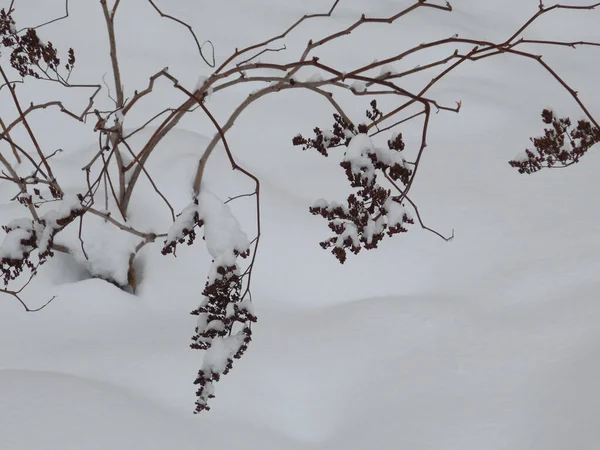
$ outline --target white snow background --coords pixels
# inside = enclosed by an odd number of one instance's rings
[[[254,305],[259,319],[249,351],[217,385],[211,411],[193,417],[194,379],[203,355],[188,348],[196,319],[188,313],[199,304],[211,258],[203,242],[178,249],[178,258],[161,256],[159,244],[144,248],[140,260],[141,281],[137,295],[130,295],[103,281],[90,278],[84,267],[61,254],[48,263],[24,295],[33,307],[56,295],[54,302],[38,314],[26,314],[12,297],[0,297],[0,450],[262,449],[339,449],[532,450],[597,449],[600,444],[600,280],[600,211],[598,207],[600,156],[596,147],[578,166],[524,177],[506,163],[530,144],[528,137],[541,134],[540,110],[551,105],[560,116],[583,116],[568,94],[534,61],[503,55],[461,67],[434,88],[429,95],[449,104],[462,99],[461,114],[442,113],[434,115],[428,145],[412,194],[428,224],[445,233],[457,232],[451,244],[413,225],[408,233],[385,241],[380,249],[351,256],[343,267],[317,244],[330,234],[324,221],[307,213],[316,198],[344,200],[348,193],[338,161],[292,147],[291,137],[331,123],[331,111],[323,100],[303,92],[283,92],[254,103],[240,118],[228,136],[234,155],[263,180],[263,235],[253,282]],[[537,10],[538,0],[454,0],[454,12],[422,10],[392,25],[369,26],[316,54],[342,69],[359,61],[370,62],[427,40],[454,35],[494,40],[508,37]],[[125,89],[144,88],[149,76],[165,66],[189,88],[211,71],[199,59],[185,28],[159,18],[144,0],[126,0],[121,4],[116,23]],[[218,1],[170,0],[158,4],[193,25],[201,38],[213,41],[219,63],[236,48],[276,35],[305,13],[322,11],[330,6],[325,0],[228,0]],[[198,113],[183,120],[149,160],[149,170],[180,212],[188,203],[194,167],[214,130]],[[69,20],[50,25],[39,33],[60,48],[74,46],[77,58],[73,81],[98,80],[110,70],[106,36],[99,1],[72,1]],[[47,111],[31,120],[45,146],[64,149],[54,162],[60,174],[82,166],[96,146],[90,126],[77,126]],[[545,58],[578,93],[596,116],[600,115],[598,88],[599,48],[544,48]],[[387,16],[411,3],[405,0],[342,0],[332,19],[308,22],[285,40],[289,52],[299,52],[308,40],[351,24],[363,12],[373,16]],[[550,13],[526,33],[530,37],[600,41],[600,12],[563,11]],[[120,254],[136,244],[127,235],[90,226],[85,246],[99,268],[118,269]],[[221,147],[209,162],[207,186],[222,199],[253,187],[249,181],[231,172]],[[61,12],[61,0],[18,0],[16,19],[21,26],[44,22]],[[147,185],[132,205],[132,220],[161,227],[168,212]],[[253,87],[241,86],[212,95],[207,103],[221,122]],[[0,217],[2,224],[23,212],[7,201],[13,190],[2,181]],[[150,111],[181,97],[166,84],[157,94],[146,99]],[[51,99],[58,91],[34,84],[17,90],[25,98]],[[251,200],[233,208],[249,237],[253,235]],[[74,108],[85,106],[86,95],[63,92]],[[361,118],[369,102],[354,101],[351,111]],[[281,62],[286,55],[274,52],[268,57]],[[63,181],[74,189],[79,180]],[[423,61],[406,60],[406,68]]]

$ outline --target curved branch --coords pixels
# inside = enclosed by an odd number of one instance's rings
[[[194,40],[196,44],[199,53],[204,62],[212,68],[216,66],[214,52],[214,47],[211,41],[207,40],[200,44],[195,32],[191,26],[185,22],[177,18],[167,14],[163,13],[158,7],[153,0],[147,0],[155,10],[161,17],[169,19],[187,28]],[[203,48],[205,44],[209,44],[211,48],[211,62],[208,61],[204,54]]]
[[[286,30],[278,35],[275,36],[260,43],[249,46],[241,50],[236,49],[236,51],[215,71],[215,75],[219,73],[230,63],[239,56],[248,52],[265,46],[275,41],[286,37],[288,34],[305,21],[316,18],[330,17],[336,8],[340,0],[335,0],[327,13],[323,13],[309,14],[305,15],[299,19]]]
[[[248,278],[245,291],[241,297],[245,297],[246,294],[250,292],[251,281],[258,248],[261,236],[261,222],[260,199],[260,181],[255,175],[237,164],[229,146],[223,129],[211,113],[206,107],[203,101],[199,99],[198,104],[209,118],[217,130],[222,141],[227,155],[233,169],[241,172],[254,181],[255,185],[256,205],[257,234],[254,240],[254,249],[251,261],[246,271]]]
[[[36,26],[32,27],[28,27],[22,28],[23,29],[17,31],[17,33],[21,33],[23,31],[27,29],[34,29],[34,30],[65,19],[69,17],[69,0],[65,0],[65,13],[64,15],[48,21]],[[11,2],[11,5],[9,9],[10,12],[12,9],[13,4]]]

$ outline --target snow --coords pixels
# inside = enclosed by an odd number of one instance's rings
[[[404,215],[411,219],[411,214],[407,209],[397,202],[392,199],[393,198],[388,198],[384,204],[384,207],[386,211],[387,222],[389,227],[393,227],[397,225],[402,225],[404,222]]]
[[[307,78],[306,78],[305,82],[308,83],[318,83],[324,80],[324,78],[322,74],[318,73],[314,73]]]
[[[344,160],[351,163],[352,172],[355,174],[363,174],[364,178],[371,180],[375,174],[375,170],[372,162],[368,156],[371,153],[376,153],[372,142],[369,136],[365,134],[358,134],[352,138],[344,154]]]
[[[391,65],[384,65],[382,66],[381,66],[379,74],[380,77],[392,75],[399,73],[394,69],[395,68]]]
[[[364,234],[366,238],[368,244],[372,243],[374,236],[384,231],[384,218],[383,216],[375,220],[369,219],[369,220],[365,229]],[[402,225],[402,217],[401,219],[396,221],[388,219],[389,226],[394,226],[398,224]]]
[[[354,91],[360,93],[364,93],[367,89],[367,87],[365,83],[361,81],[355,81],[350,84],[350,88]]]
[[[313,208],[325,208],[329,206],[329,202],[327,200],[320,198],[322,199],[317,199],[312,205]]]
[[[26,241],[31,237],[31,221],[29,224],[29,229],[15,228],[10,231],[5,238],[0,247],[0,258],[17,259],[23,259],[25,254],[29,250],[21,242]],[[28,248],[31,252],[31,247]]]
[[[351,239],[354,246],[359,247],[360,245],[360,241],[357,228],[354,224],[350,223],[345,223],[344,229],[343,233],[339,235],[336,239],[335,246],[339,248],[343,247],[345,242],[348,238]]]
[[[191,92],[195,92],[201,89],[205,83],[209,80],[209,77],[202,75],[200,75],[197,80],[196,84],[193,91]],[[211,86],[206,90],[205,95],[205,96],[209,97],[208,96],[212,95],[213,91],[213,87]]]
[[[215,130],[197,114],[182,121],[148,161],[147,167],[181,216],[174,223],[148,182],[132,201],[131,223],[147,231],[166,232],[175,240],[195,210],[204,212],[206,245],[178,246],[176,259],[161,255],[162,238],[142,250],[139,260],[140,287],[134,296],[92,276],[95,271],[122,278],[131,251],[141,240],[116,230],[99,217],[85,217],[83,238],[88,261],[77,244],[70,255],[58,255],[48,261],[23,295],[32,308],[58,297],[40,313],[26,314],[11,296],[0,297],[0,448],[13,450],[148,449],[308,449],[423,448],[435,450],[596,449],[600,434],[596,423],[600,409],[598,348],[599,330],[600,211],[597,207],[599,158],[594,148],[576,167],[521,177],[506,163],[540,131],[539,113],[550,103],[559,115],[580,116],[570,97],[533,62],[504,56],[464,66],[428,94],[448,104],[463,100],[461,114],[434,113],[427,145],[412,194],[426,224],[440,231],[458,230],[451,244],[414,226],[405,234],[386,240],[378,250],[350,256],[343,268],[317,244],[328,232],[322,221],[307,213],[310,206],[335,208],[322,198],[346,198],[347,182],[339,167],[342,151],[325,158],[292,148],[290,138],[331,120],[331,110],[304,92],[288,92],[259,101],[237,120],[228,141],[239,163],[261,178],[262,234],[253,280],[253,301],[237,305],[255,311],[259,318],[247,353],[216,386],[211,412],[192,416],[197,369],[222,369],[229,347],[225,337],[207,355],[188,349],[195,326],[220,326],[188,314],[198,306],[210,267],[237,262],[233,250],[245,249],[254,232],[254,199],[223,200],[253,189],[253,184],[232,170],[222,147],[217,147],[207,166],[206,181],[197,205],[192,206],[190,188],[199,158]],[[349,71],[355,59],[383,59],[391,50],[455,34],[502,40],[537,10],[538,1],[485,2],[461,0],[452,15],[428,10],[394,24],[345,37],[352,51],[320,49],[320,57]],[[172,29],[153,12],[131,2],[122,2],[119,15],[124,84],[129,94],[164,64],[188,86],[194,86],[201,68],[186,30]],[[322,1],[308,0],[300,6],[272,0],[213,2],[210,15],[198,2],[178,0],[167,6],[214,43],[220,59],[237,47],[275,35],[303,14],[323,10]],[[109,66],[99,6],[77,1],[71,5],[74,20],[53,25],[40,34],[61,49],[77,36],[75,77],[100,79]],[[54,158],[59,178],[79,171],[95,150],[94,137],[79,127],[62,133],[64,123],[46,111],[30,118],[48,148],[65,149]],[[545,57],[577,90],[592,112],[600,111],[597,89],[598,49],[545,49]],[[290,50],[306,47],[305,30],[314,38],[349,24],[364,11],[370,16],[392,14],[400,5],[384,0],[365,2],[342,0],[343,7],[331,19],[305,24],[284,42]],[[557,11],[530,30],[530,37],[566,36],[573,39],[598,40],[597,15]],[[0,220],[22,233],[3,242],[2,255],[20,255],[15,243],[31,225],[24,208],[7,202],[17,193],[1,181]],[[55,2],[17,2],[19,18],[39,24],[56,15]],[[252,88],[240,86],[211,97],[215,117],[224,118]],[[345,157],[357,162],[386,142],[355,137]],[[149,113],[172,101],[173,90],[156,91],[141,110]],[[419,140],[417,123],[400,128],[408,144],[403,157],[411,159]],[[393,202],[386,206],[388,222],[399,221],[408,208]],[[49,95],[52,86],[46,84],[21,90],[22,96]],[[60,243],[77,242],[77,224],[59,236]],[[354,114],[362,118],[370,97],[356,97]],[[63,214],[70,205],[51,203],[40,214]],[[86,185],[66,178],[63,187],[73,195]],[[424,62],[412,59],[394,65],[398,73]],[[128,127],[147,119],[127,113]],[[154,131],[151,127],[135,137],[145,139]],[[88,102],[80,93],[69,101]]]
[[[122,110],[117,110],[115,114],[115,119],[116,123],[121,125],[122,126],[124,122],[124,116]]]
[[[218,272],[219,267],[237,267],[236,259],[238,255],[246,253],[250,245],[247,235],[242,231],[239,223],[228,206],[208,189],[204,188],[196,199],[182,210],[169,229],[165,243],[165,249],[184,242],[187,235],[199,224],[204,230],[204,238],[208,252],[212,256],[213,260],[208,277],[209,283],[221,277]]]
[[[232,358],[235,353],[243,341],[245,335],[237,334],[224,338],[216,337],[212,340],[212,344],[205,354],[201,370],[206,371],[211,371],[217,373],[223,373],[227,367],[228,359]]]
[[[183,237],[185,231],[192,230],[196,225],[197,219],[199,219],[198,214],[198,205],[194,202],[192,202],[182,210],[180,214],[178,215],[167,233],[166,242],[169,243],[175,242]]]
[[[350,162],[353,174],[362,175],[366,180],[371,180],[375,175],[375,167],[369,155],[375,155],[378,161],[386,165],[391,166],[398,164],[405,167],[405,161],[398,151],[392,150],[386,148],[376,147],[369,136],[361,133],[352,138],[344,154],[344,161]]]
[[[215,258],[234,252],[243,253],[247,251],[250,245],[247,235],[241,230],[239,222],[231,212],[231,209],[221,201],[218,197],[208,190],[205,189],[200,192],[198,208],[200,217],[204,222],[204,234],[208,251]]]
[[[50,210],[40,216],[40,222],[35,222],[31,219],[24,218],[14,219],[9,222],[5,227],[6,234],[5,238],[0,246],[0,258],[5,258],[15,260],[23,260],[34,248],[38,250],[40,254],[46,253],[53,238],[56,232],[60,227],[59,221],[69,216],[82,207],[79,201],[75,196],[68,195],[63,199],[51,204],[58,205],[57,209]],[[35,247],[27,242],[35,236]]]

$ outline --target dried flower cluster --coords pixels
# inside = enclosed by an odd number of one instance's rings
[[[24,33],[18,33],[11,12],[1,8],[0,13],[0,36],[2,47],[11,49],[10,62],[12,67],[23,77],[30,76],[36,78],[40,78],[44,76],[51,78],[50,71],[57,76],[61,63],[57,50],[50,41],[44,43],[39,37],[35,29],[31,28],[27,29]],[[64,67],[69,73],[72,71],[75,63],[75,56],[74,51],[71,47],[68,52],[68,61]]]
[[[48,213],[38,220],[24,219],[17,219],[2,227],[6,234],[0,249],[0,266],[5,287],[12,280],[14,280],[22,274],[25,269],[30,269],[34,275],[38,267],[45,262],[48,258],[53,256],[53,244],[55,235],[84,212],[82,208],[75,206],[62,214],[54,210]],[[34,250],[37,250],[37,263],[31,260]]]
[[[299,134],[294,137],[292,141],[293,145],[298,146],[302,146],[302,150],[314,149],[327,158],[329,149],[341,146],[347,146],[356,133],[354,125],[343,118],[338,114],[333,114],[334,119],[334,123],[331,131],[324,131],[316,126],[313,131],[315,136],[311,138],[306,138]]]
[[[557,118],[552,111],[545,109],[541,114],[543,123],[551,126],[545,129],[543,136],[532,139],[536,152],[526,149],[524,157],[509,161],[510,166],[518,169],[519,173],[532,174],[544,168],[565,167],[579,162],[580,158],[595,144],[600,142],[600,128],[595,127],[587,120],[579,120],[574,128],[570,118]]]
[[[315,137],[308,139],[298,134],[293,140],[294,145],[302,145],[304,150],[313,148],[327,157],[329,149],[343,145],[347,149],[340,165],[344,170],[350,185],[356,191],[348,196],[346,205],[319,200],[309,209],[312,214],[321,216],[327,220],[329,229],[334,233],[333,237],[320,242],[321,247],[325,249],[331,248],[331,253],[343,264],[347,258],[347,251],[357,254],[363,249],[367,250],[376,248],[386,235],[390,236],[407,231],[406,225],[415,223],[403,204],[403,195],[392,195],[392,190],[382,187],[378,182],[378,174],[385,174],[395,182],[407,185],[410,179],[412,171],[400,153],[406,148],[401,134],[397,133],[389,140],[387,149],[377,148],[366,133],[367,125],[361,124],[356,128],[338,115],[334,115],[334,124],[331,131],[325,132],[315,127]],[[371,102],[372,111],[367,111],[367,117],[375,121],[381,114],[375,101]]]
[[[191,204],[179,214],[178,214],[172,227],[173,232],[171,236],[168,236],[162,248],[161,253],[164,255],[172,254],[176,257],[176,246],[179,244],[187,243],[188,246],[193,244],[196,238],[196,228],[201,228],[204,223],[200,218],[198,207],[198,200],[196,197]]]
[[[208,402],[214,395],[214,384],[232,368],[234,359],[239,359],[247,349],[252,337],[251,324],[257,321],[250,297],[249,285],[244,286],[250,270],[242,272],[237,260],[248,258],[250,251],[246,236],[241,230],[237,221],[227,206],[212,194],[204,192],[187,207],[182,212],[176,219],[169,232],[163,248],[163,254],[175,253],[176,245],[182,243],[192,244],[196,236],[195,229],[204,227],[205,237],[209,251],[214,258],[203,293],[203,301],[191,314],[199,317],[190,348],[206,351],[203,362],[195,382],[198,386],[195,413],[210,409]],[[221,245],[211,245],[210,239],[220,241]]]
[[[251,324],[257,321],[252,304],[248,297],[242,292],[244,276],[236,263],[222,261],[216,264],[213,276],[209,278],[203,291],[204,299],[201,305],[191,313],[199,317],[191,346],[195,349],[207,351],[202,366],[194,383],[199,386],[197,392],[196,413],[210,409],[207,403],[209,399],[214,397],[214,382],[219,381],[220,377],[227,374],[233,366],[234,359],[239,359],[247,349],[252,337]],[[246,257],[247,253],[238,256]]]

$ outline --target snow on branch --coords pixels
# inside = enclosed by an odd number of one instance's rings
[[[53,255],[53,241],[57,233],[78,217],[82,215],[83,211],[79,199],[60,200],[60,207],[48,212],[36,220],[24,218],[14,220],[3,226],[6,235],[0,247],[0,266],[5,287],[11,281],[19,277],[25,269],[29,269],[33,272],[50,257]],[[37,249],[37,262],[32,260],[32,253]]]

